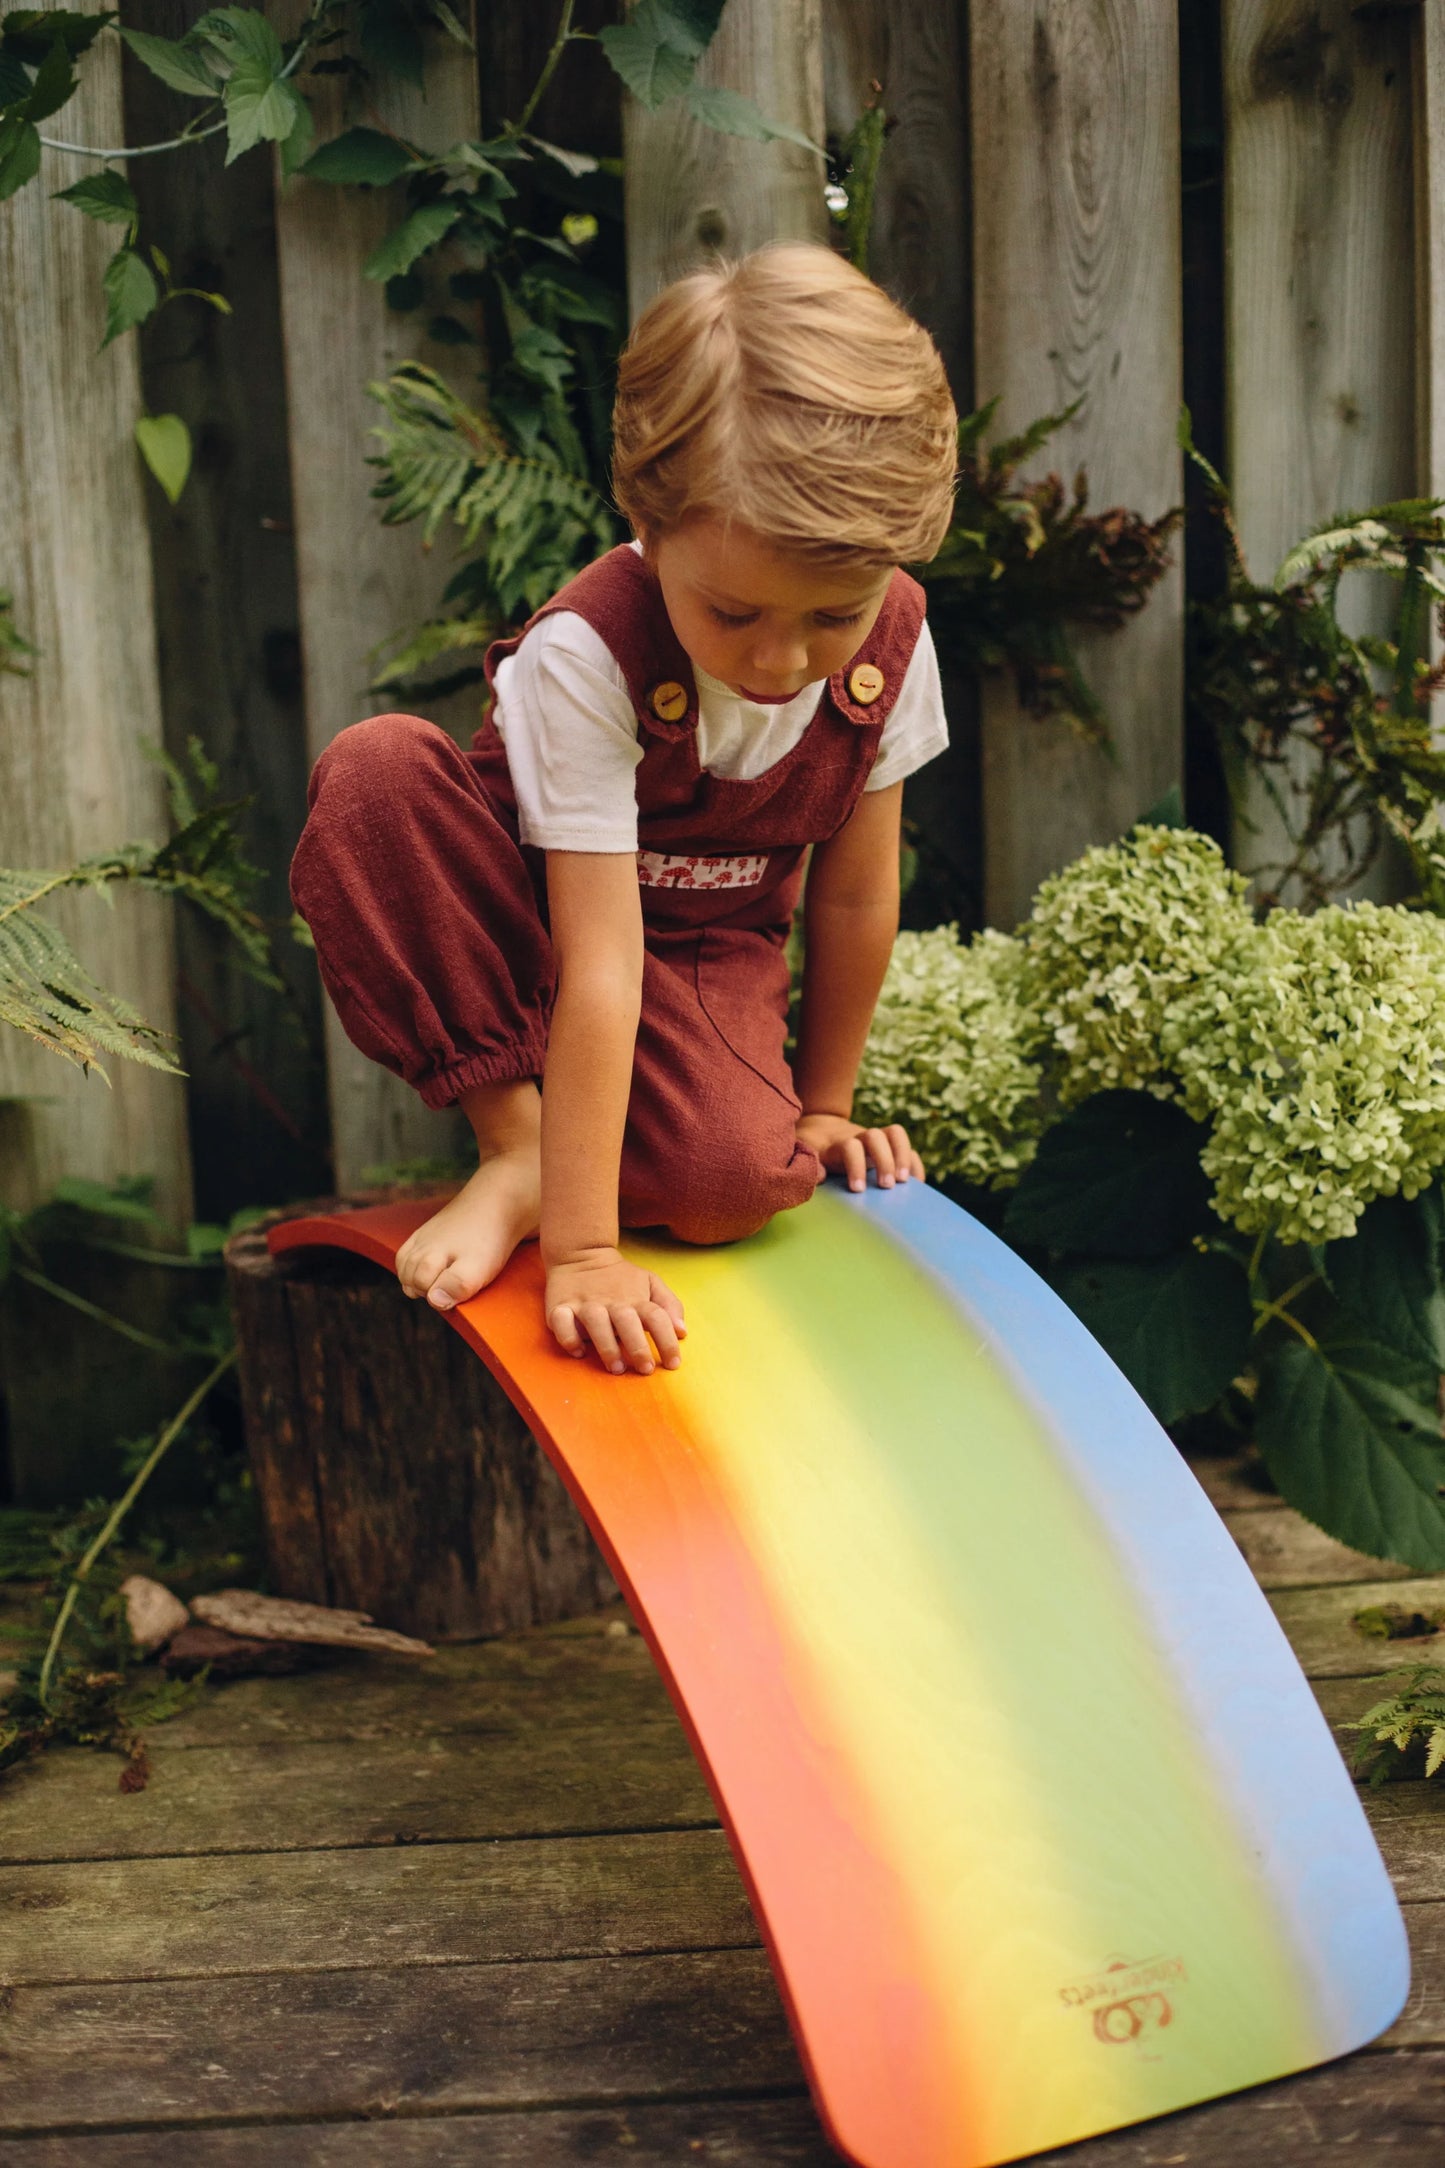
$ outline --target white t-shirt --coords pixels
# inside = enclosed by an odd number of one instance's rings
[[[542,849],[633,854],[639,847],[634,773],[642,757],[637,718],[621,668],[598,633],[578,613],[558,611],[541,620],[497,668],[493,716],[504,744],[518,803],[520,840]],[[826,681],[813,682],[785,703],[761,705],[742,698],[706,673],[694,668],[698,694],[697,748],[701,768],[716,776],[745,780],[763,775],[795,746],[813,719]],[[901,781],[945,749],[948,742],[936,653],[925,621],[885,728],[865,789],[877,790]]]

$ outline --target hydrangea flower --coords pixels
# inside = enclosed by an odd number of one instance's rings
[[[1270,1229],[1284,1243],[1322,1242],[1351,1236],[1365,1207],[1380,1195],[1422,1192],[1445,1161],[1445,921],[1433,916],[1363,902],[1303,915],[1280,909],[1236,946],[1223,966],[1172,1011],[1165,1036],[1167,1057],[1180,1079],[1187,1111],[1212,1124],[1201,1162],[1215,1184],[1214,1207],[1221,1217],[1246,1233]]]
[[[1008,935],[988,930],[964,946],[955,925],[899,935],[879,999],[855,1094],[855,1118],[866,1121],[902,1121],[934,1178],[959,1177],[979,1188],[1011,1185],[1032,1157],[1042,1120],[1039,1098],[1041,1071],[1026,1051],[1033,1032],[1021,998],[1021,945]]]
[[[1162,1039],[1174,1005],[1216,972],[1231,949],[1253,928],[1242,876],[1229,870],[1213,840],[1188,830],[1142,825],[1116,845],[1094,848],[1041,886],[1021,936],[1028,952],[1025,995],[1061,1106],[1067,1108],[1104,1089],[1146,1090],[1161,1098],[1178,1097],[1178,1086],[1162,1052]]]

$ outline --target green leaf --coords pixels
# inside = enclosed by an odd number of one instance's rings
[[[420,88],[424,79],[424,45],[419,25],[406,0],[360,0],[358,11],[361,50],[366,58],[385,74],[395,75]]]
[[[1175,783],[1139,817],[1138,826],[1156,826],[1182,829],[1187,825],[1185,815],[1181,785]]]
[[[38,131],[20,112],[11,112],[0,124],[0,201],[5,200],[32,179],[38,170],[41,162],[41,147]]]
[[[1044,1134],[1035,1157],[1009,1199],[1003,1229],[1009,1242],[1086,1256],[1144,1258],[1171,1252],[1210,1225],[1208,1181],[1199,1163],[1206,1132],[1177,1106],[1133,1091],[1109,1091],[1086,1100]]]
[[[119,1182],[113,1187],[85,1177],[62,1177],[56,1183],[52,1194],[54,1201],[98,1215],[154,1226],[162,1224],[145,1193],[138,1193],[134,1185]]]
[[[1445,1451],[1434,1403],[1435,1377],[1427,1367],[1379,1343],[1354,1336],[1345,1322],[1313,1347],[1294,1336],[1274,1347],[1262,1364],[1255,1407],[1255,1439],[1272,1480],[1288,1502],[1335,1538],[1369,1555],[1393,1559],[1427,1573],[1445,1568]]]
[[[662,0],[661,11],[671,18],[679,34],[685,35],[699,56],[707,48],[717,31],[726,0]]]
[[[416,162],[411,151],[391,137],[368,127],[353,127],[316,150],[306,162],[303,170],[311,178],[337,185],[387,186],[396,180]]]
[[[659,4],[659,0],[640,0],[626,23],[602,29],[596,34],[614,71],[647,109],[654,110],[686,89],[693,80],[697,60],[704,47],[691,28]]]
[[[276,31],[259,10],[226,5],[209,11],[198,19],[187,34],[188,42],[208,42],[235,66],[243,60],[252,61],[275,77],[284,65],[284,54]]]
[[[205,53],[189,45],[128,28],[121,28],[120,35],[145,67],[170,87],[188,96],[214,98],[220,95],[221,78]]]
[[[130,225],[138,218],[138,206],[133,192],[122,175],[109,168],[55,192],[56,199],[68,202],[92,219],[102,223]]]
[[[1161,1258],[1143,1260],[1099,1259],[1068,1266],[1054,1275],[1055,1289],[1129,1379],[1161,1422],[1168,1423],[1215,1406],[1247,1362],[1251,1345],[1252,1307],[1244,1271],[1231,1257],[1190,1247]]]
[[[24,103],[29,98],[31,87],[31,77],[19,59],[0,48],[0,109]]]
[[[147,319],[157,306],[159,291],[152,271],[133,249],[126,247],[118,251],[106,268],[102,282],[107,301],[107,316],[102,346]]]
[[[370,280],[386,281],[406,272],[416,260],[445,236],[460,215],[461,205],[450,199],[427,204],[411,214],[370,256],[363,268],[363,275]]]
[[[142,416],[135,424],[135,438],[145,462],[172,505],[176,504],[184,488],[191,466],[192,448],[189,430],[181,416],[170,413],[157,416]]]
[[[37,123],[47,118],[67,102],[77,87],[77,79],[65,46],[58,38],[39,68],[24,109],[27,117]]]
[[[237,62],[223,93],[228,132],[227,165],[262,140],[284,142],[309,111],[291,82],[280,80],[269,62],[246,53]]]
[[[1377,1199],[1363,1214],[1353,1237],[1329,1244],[1324,1259],[1325,1276],[1337,1299],[1366,1331],[1417,1362],[1429,1364],[1437,1373],[1445,1370],[1445,1200],[1436,1186],[1410,1202],[1398,1196]]]
[[[58,40],[71,58],[76,58],[87,50],[107,25],[115,20],[115,10],[92,14],[62,10],[14,9],[0,18],[0,36],[8,50],[20,60],[35,65],[42,63]]]
[[[297,90],[296,95],[297,110],[293,127],[280,144],[280,160],[282,179],[287,181],[302,168],[311,152],[315,134],[315,122],[311,107],[304,95]]]
[[[789,141],[815,153],[821,148],[805,133],[768,118],[751,98],[729,89],[702,85],[692,81],[684,92],[684,101],[695,118],[716,131],[740,138],[760,141],[775,140]]]

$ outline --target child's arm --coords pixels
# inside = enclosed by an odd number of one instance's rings
[[[901,1125],[864,1130],[850,1118],[854,1083],[897,930],[899,911],[899,852],[903,787],[901,783],[863,794],[852,816],[836,835],[813,850],[804,899],[805,956],[801,1017],[793,1076],[803,1110],[798,1123],[798,1136],[817,1151],[825,1166],[844,1172],[852,1189],[863,1189],[870,1162],[883,1185],[924,1173]]]
[[[676,1366],[683,1307],[665,1284],[619,1254],[618,1184],[641,994],[644,937],[634,856],[551,851],[547,855],[548,903],[559,980],[545,1065],[542,1110],[541,1254],[546,1274],[546,1321],[566,1351],[580,1356],[589,1340],[610,1371],[653,1370],[649,1333],[666,1368]]]

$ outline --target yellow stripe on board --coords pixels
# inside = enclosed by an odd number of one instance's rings
[[[1038,1421],[945,1294],[880,1233],[844,1206],[822,1198],[734,1253],[652,1249],[644,1254],[686,1300],[691,1329],[685,1363],[665,1384],[712,1463],[794,1656],[793,1691],[825,1748],[841,1752],[870,1808],[932,1966],[926,1989],[949,2012],[964,2129],[983,2141],[956,2160],[1004,2159],[1301,2065],[1317,2053],[1305,1984],[1115,1557]],[[1094,2015],[1117,2004],[1113,2034],[1101,2035]]]

